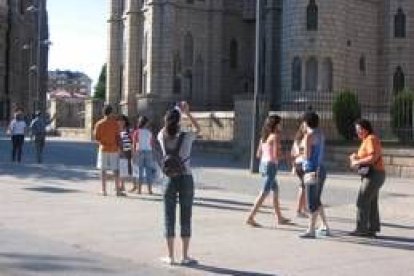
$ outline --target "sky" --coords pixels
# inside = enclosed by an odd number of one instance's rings
[[[107,0],[47,0],[47,6],[49,17],[49,25],[50,39],[52,42],[49,55],[49,70],[59,69],[64,70],[80,71],[88,75],[93,81],[93,87],[95,85],[102,67],[106,60],[107,38]]]

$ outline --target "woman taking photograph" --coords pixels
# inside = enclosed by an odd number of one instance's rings
[[[168,256],[160,260],[170,265],[175,264],[174,251],[176,208],[176,202],[178,197],[180,208],[180,226],[182,242],[182,254],[181,265],[189,265],[196,264],[197,261],[189,257],[188,252],[191,234],[191,230],[192,210],[194,194],[194,183],[190,165],[190,161],[192,144],[200,131],[199,125],[190,112],[189,105],[185,102],[181,102],[176,108],[168,111],[164,118],[164,126],[159,133],[157,137],[161,147],[163,155],[162,168],[168,179],[164,192],[163,198],[164,202],[164,210],[165,222],[164,220],[166,242],[168,251]],[[181,114],[187,116],[195,131],[182,131],[180,126],[181,118]],[[171,165],[175,163],[175,166]]]
[[[247,224],[254,227],[261,227],[255,220],[255,217],[259,209],[262,205],[264,201],[271,191],[273,192],[273,203],[274,211],[278,224],[288,224],[290,220],[282,216],[279,200],[279,191],[276,179],[278,160],[281,155],[280,128],[281,117],[277,115],[271,115],[266,120],[262,129],[261,139],[260,140],[256,155],[257,158],[260,158],[260,171],[264,177],[263,188],[259,195],[256,199],[253,207],[246,221]]]
[[[350,166],[358,171],[361,175],[361,184],[357,200],[357,222],[356,229],[349,234],[355,236],[375,237],[376,233],[380,231],[380,222],[378,204],[379,191],[385,181],[385,173],[384,164],[382,156],[382,147],[379,138],[373,134],[373,129],[370,122],[367,120],[361,119],[356,121],[355,126],[356,132],[358,137],[362,142],[357,153],[350,154]]]

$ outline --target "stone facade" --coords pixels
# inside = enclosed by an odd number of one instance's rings
[[[65,70],[57,70],[53,71],[48,71],[48,92],[52,92],[58,90],[64,90],[69,92],[74,93],[82,94],[86,96],[90,96],[91,92],[92,80],[85,74],[81,72],[76,72]]]
[[[9,118],[14,107],[22,107],[27,114],[32,114],[35,110],[46,106],[47,72],[49,38],[46,0],[9,1],[3,0],[0,3],[0,120],[4,120]]]
[[[156,113],[177,100],[187,99],[198,110],[230,110],[234,108],[234,96],[240,94],[252,94],[254,79],[255,47],[255,0],[110,0],[107,102],[117,105],[122,101],[125,112],[132,115],[139,113]],[[264,33],[264,85],[264,93],[269,100],[271,108],[288,110],[289,103],[297,101],[319,101],[324,98],[330,103],[336,90],[351,89],[356,90],[361,101],[374,107],[389,103],[396,87],[414,87],[414,0],[267,0],[263,11]]]

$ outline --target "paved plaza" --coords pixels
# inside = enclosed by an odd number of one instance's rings
[[[381,191],[380,208],[382,219],[382,231],[378,239],[358,238],[347,236],[347,232],[353,230],[355,221],[355,201],[359,185],[358,177],[351,174],[330,174],[326,183],[324,199],[334,236],[312,240],[301,240],[298,236],[306,227],[306,220],[295,218],[295,196],[298,180],[287,172],[281,172],[278,177],[281,189],[281,202],[285,216],[293,218],[294,226],[275,226],[270,207],[270,200],[257,218],[263,228],[249,228],[243,222],[260,186],[260,176],[248,174],[240,163],[226,156],[197,154],[193,161],[196,184],[196,195],[193,219],[194,234],[190,254],[200,261],[195,267],[166,266],[157,260],[166,253],[162,230],[162,186],[156,186],[156,195],[129,195],[126,199],[114,196],[113,188],[109,197],[99,196],[98,172],[94,168],[96,147],[92,143],[62,140],[55,138],[48,142],[44,164],[34,164],[33,145],[27,140],[22,164],[10,163],[10,144],[6,137],[0,141],[0,275],[212,275],[411,275],[414,268],[413,258],[414,242],[414,180],[389,178]]]

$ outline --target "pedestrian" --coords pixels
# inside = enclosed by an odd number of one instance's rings
[[[31,136],[32,137],[34,137],[34,143],[35,147],[36,159],[38,163],[42,163],[43,161],[43,151],[45,146],[46,136],[46,127],[55,119],[55,115],[49,120],[47,119],[41,111],[37,111],[34,118],[33,119],[30,124]]]
[[[112,171],[114,175],[116,192],[116,196],[123,196],[125,195],[121,190],[119,179],[119,137],[120,129],[112,108],[110,105],[106,105],[103,109],[104,117],[96,123],[94,130],[94,138],[98,141],[99,145],[98,155],[97,162],[97,168],[101,170],[102,192],[102,196],[107,196],[107,190],[106,185],[108,178],[107,171]]]
[[[188,253],[191,235],[192,214],[192,210],[194,194],[194,183],[190,165],[191,152],[192,144],[200,131],[199,125],[191,114],[189,105],[185,102],[182,102],[174,109],[167,111],[164,120],[164,126],[159,133],[157,137],[163,153],[163,171],[167,177],[167,182],[163,194],[165,220],[164,224],[166,241],[168,250],[168,256],[160,259],[164,262],[171,265],[175,264],[174,251],[176,208],[177,196],[180,207],[180,226],[182,242],[182,254],[181,265],[190,265],[198,263],[195,259],[190,258]],[[180,125],[181,120],[181,114],[186,115],[195,130],[182,131]]]
[[[304,158],[304,150],[303,143],[304,143],[303,139],[305,135],[305,131],[304,124],[302,123],[296,133],[294,139],[291,151],[291,158],[293,159],[292,166],[292,170],[295,175],[299,178],[299,188],[297,198],[297,207],[296,209],[297,217],[308,218],[306,207],[306,201],[304,181],[303,177],[304,173],[302,165]]]
[[[379,192],[384,183],[386,178],[382,153],[382,148],[380,139],[374,134],[372,126],[368,120],[362,119],[356,121],[355,126],[356,132],[358,137],[362,142],[357,152],[350,155],[350,163],[351,167],[357,169],[361,177],[361,184],[357,200],[357,221],[356,229],[349,234],[356,236],[375,237],[377,232],[380,232],[380,221],[378,203]]]
[[[134,132],[133,139],[134,165],[138,167],[138,180],[135,184],[131,191],[133,193],[136,189],[138,194],[141,194],[142,190],[142,184],[145,182],[147,185],[149,194],[153,194],[152,187],[155,175],[155,167],[153,155],[153,148],[154,140],[153,135],[150,129],[150,123],[149,119],[145,116],[140,116],[138,121],[137,128]]]
[[[125,190],[125,182],[132,174],[132,132],[129,121],[128,117],[124,115],[120,115],[118,118],[118,122],[120,130],[119,138],[120,156],[119,164],[120,184],[120,188],[123,193]]]
[[[14,117],[11,121],[8,127],[7,132],[11,136],[12,146],[12,162],[16,162],[20,163],[22,159],[22,154],[25,136],[27,125],[24,119],[24,115],[21,109],[15,111]]]
[[[326,178],[326,171],[323,162],[325,151],[325,139],[324,135],[319,127],[319,117],[314,111],[310,111],[305,114],[303,120],[305,129],[304,144],[303,142],[304,152],[304,159],[302,163],[302,167],[304,172],[304,182],[306,194],[306,200],[310,214],[308,227],[305,233],[300,235],[301,238],[316,238],[316,221],[318,217],[321,219],[321,224],[318,229],[318,235],[330,235],[329,229],[326,218],[324,207],[321,201],[321,196]]]
[[[269,115],[266,120],[263,127],[259,144],[255,157],[260,158],[260,171],[264,177],[264,181],[262,190],[256,199],[253,207],[247,218],[246,223],[254,227],[261,227],[255,220],[255,217],[259,209],[262,205],[264,201],[271,191],[273,192],[273,200],[274,214],[279,225],[290,223],[288,219],[282,216],[279,200],[279,189],[276,177],[279,158],[282,154],[281,150],[280,133],[280,127],[281,117],[277,115]]]

